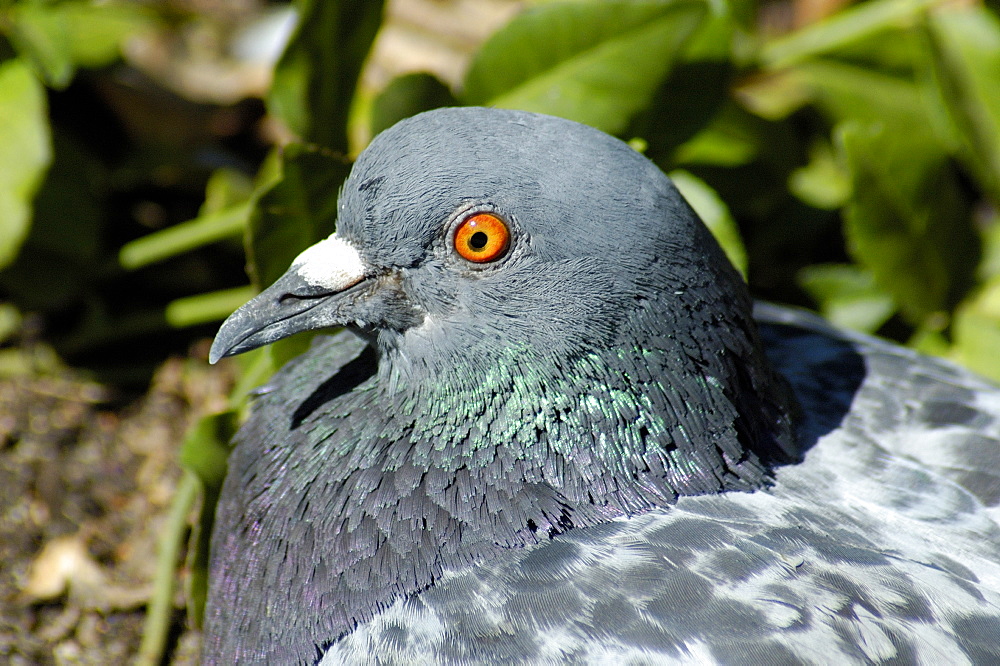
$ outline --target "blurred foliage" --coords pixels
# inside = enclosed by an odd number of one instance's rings
[[[815,307],[839,325],[882,334],[959,361],[988,376],[1000,379],[1000,360],[989,342],[1000,336],[1000,322],[995,309],[996,247],[1000,168],[1000,21],[990,7],[907,0],[877,0],[848,7],[794,29],[772,34],[761,8],[749,2],[548,2],[526,9],[484,43],[472,60],[463,84],[453,91],[426,72],[393,80],[367,107],[369,127],[375,132],[412,113],[452,103],[523,108],[572,118],[634,141],[674,179],[713,229],[758,296]],[[281,267],[315,235],[302,230],[332,216],[331,200],[322,196],[311,201],[301,196],[302,209],[253,226],[258,237],[269,224],[281,225]],[[342,112],[326,111],[325,102],[296,107],[294,113],[275,103],[270,110],[294,127],[303,126],[302,109],[319,109],[340,128],[351,101],[340,99]],[[332,192],[342,174],[334,165],[306,172],[318,187],[323,172]],[[319,137],[302,129],[302,138],[340,152],[342,133]],[[289,48],[297,54],[312,37],[300,36]],[[340,56],[349,62],[359,57],[355,37],[350,50]],[[369,35],[367,14],[357,30]],[[310,183],[299,179],[294,189],[307,190]],[[267,268],[267,283],[277,274]],[[357,69],[326,65],[336,71]]]
[[[221,312],[238,302],[218,302],[212,314],[170,305],[179,298],[245,285],[244,259],[239,239],[247,212],[233,225],[216,201],[219,180],[242,181],[227,203],[246,208],[252,175],[270,146],[253,136],[253,126],[265,112],[260,99],[218,104],[179,97],[122,60],[124,51],[136,44],[159,46],[197,18],[169,4],[31,0],[0,1],[0,298],[24,312],[28,335],[51,345],[68,363],[92,369],[100,379],[123,388],[123,396],[144,389],[153,369],[170,353],[180,352],[212,331]],[[152,258],[121,249],[161,228],[175,236],[145,245],[159,248]],[[179,223],[210,212],[219,215],[194,236]],[[210,248],[204,243],[224,238]]]
[[[528,109],[573,118],[628,139],[674,178],[719,237],[757,296],[817,308],[837,324],[877,333],[962,362],[985,375],[1000,379],[1000,357],[990,343],[1000,335],[997,203],[1000,199],[1000,19],[989,5],[920,0],[874,0],[850,6],[833,3],[804,20],[796,2],[761,5],[745,0],[618,0],[533,2],[477,49],[462,84],[453,89],[429,73],[408,73],[376,91],[359,88],[360,76],[383,17],[381,1],[299,2],[297,25],[257,102],[222,104],[183,99],[140,77],[121,55],[136,36],[170,34],[193,19],[173,4],[99,3],[82,0],[7,0],[0,10],[0,269],[2,296],[25,312],[43,314],[48,338],[68,361],[104,370],[113,381],[136,380],[164,353],[196,340],[251,292],[240,284],[241,239],[254,289],[273,281],[297,253],[334,229],[337,190],[365,139],[404,117],[440,105],[477,104]],[[221,110],[246,115],[240,147],[204,130]],[[284,128],[282,146],[245,134],[263,118]],[[125,347],[148,350],[148,364],[120,351]],[[271,372],[266,363],[252,374],[261,379]],[[301,342],[272,357],[286,359]]]
[[[0,163],[19,167],[0,170],[0,268],[10,264],[16,256],[30,227],[30,207],[43,175],[51,162],[51,139],[47,122],[44,93],[41,83],[33,76],[29,67],[18,59],[0,63]]]
[[[758,297],[816,308],[838,325],[883,335],[1000,379],[1000,23],[995,4],[938,0],[870,0],[861,3],[728,0],[553,0],[532,2],[477,50],[461,85],[451,87],[430,73],[410,73],[375,91],[358,84],[383,17],[383,3],[366,0],[302,0],[293,4],[299,19],[282,55],[273,62],[271,84],[241,100],[185,99],[121,57],[135,39],[169,40],[201,20],[183,3],[92,2],[85,0],[0,0],[0,291],[5,322],[40,316],[44,338],[70,363],[88,365],[119,384],[139,382],[164,355],[207,337],[215,323],[280,274],[298,252],[334,230],[337,190],[367,138],[408,115],[443,105],[478,104],[534,110],[585,122],[622,137],[668,172],[715,233]],[[218,491],[226,441],[250,391],[309,342],[302,336],[246,354],[230,412],[204,420],[185,447],[185,463],[212,494]],[[204,589],[204,552],[196,548],[193,587]],[[198,539],[205,545],[210,510]],[[262,125],[283,128],[265,136]]]

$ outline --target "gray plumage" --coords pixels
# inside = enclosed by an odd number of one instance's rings
[[[978,663],[1000,660],[1000,391],[962,371],[876,340],[839,333],[806,315],[769,306],[758,308],[759,334],[744,285],[700,222],[658,169],[624,144],[589,128],[545,116],[488,109],[450,109],[423,114],[382,133],[359,159],[340,196],[337,238],[299,258],[287,275],[227,321],[213,347],[213,357],[243,351],[305,328],[345,325],[354,330],[325,339],[280,372],[264,390],[238,437],[218,511],[205,642],[208,663],[581,663],[715,660],[724,663],[885,662]],[[492,263],[469,264],[451,246],[455,226],[475,211],[496,214],[511,227],[510,251]]]

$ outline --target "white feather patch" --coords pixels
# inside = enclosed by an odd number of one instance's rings
[[[338,237],[334,234],[310,247],[297,256],[291,265],[305,281],[311,285],[326,288],[332,291],[341,291],[361,281],[367,272],[367,267],[358,252],[351,243]]]

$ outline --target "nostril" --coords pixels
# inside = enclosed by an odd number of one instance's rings
[[[330,295],[330,293],[326,290],[317,290],[317,293],[300,293],[287,292],[282,294],[278,297],[277,302],[280,305],[284,305],[288,301],[293,301],[297,302],[314,299]]]

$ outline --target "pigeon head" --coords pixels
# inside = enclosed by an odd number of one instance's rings
[[[381,352],[391,352],[395,363],[417,363],[437,374],[459,360],[489,365],[508,349],[557,355],[612,344],[621,325],[651,296],[664,289],[688,291],[693,277],[717,282],[720,294],[738,286],[739,278],[720,257],[713,241],[656,167],[621,142],[598,131],[565,120],[519,112],[482,109],[441,110],[406,120],[380,135],[360,157],[341,193],[336,234],[302,253],[285,276],[235,314],[221,330],[212,351],[213,358],[249,350],[300,330],[349,325],[377,338]],[[678,293],[678,304],[690,298]]]
[[[216,543],[216,611],[251,600],[264,616],[274,604],[311,609],[296,626],[273,628],[274,636],[299,635],[306,644],[316,622],[334,638],[395,599],[431,585],[450,568],[488,559],[503,549],[531,545],[567,530],[670,505],[681,495],[756,489],[769,482],[770,465],[795,458],[788,393],[763,356],[746,287],[704,225],[657,167],[620,140],[568,120],[509,110],[463,108],[431,111],[401,122],[378,136],[359,157],[339,196],[337,233],[304,251],[282,277],[226,320],[212,347],[211,360],[258,347],[298,331],[343,326],[360,334],[368,349],[345,366],[341,336],[316,345],[277,373],[240,431],[220,505]],[[306,586],[295,573],[303,561],[319,576]],[[239,635],[248,640],[259,632],[249,619]]]
[[[341,192],[336,234],[301,253],[285,276],[234,314],[223,326],[212,348],[212,360],[254,348],[302,330],[346,325],[371,335],[396,371],[406,376],[417,363],[421,377],[452,372],[456,364],[485,367],[524,354],[558,358],[619,345],[630,324],[656,328],[673,338],[724,337],[726,327],[750,327],[747,291],[707,231],[662,173],[629,146],[597,130],[561,119],[522,112],[478,108],[437,110],[404,121],[378,136],[357,161]],[[651,302],[659,306],[655,317],[650,314]]]
[[[562,119],[526,112],[481,108],[433,110],[401,122],[378,136],[358,159],[339,196],[337,233],[302,252],[283,277],[233,314],[221,328],[211,350],[211,360],[246,351],[303,330],[342,326],[359,331],[377,346],[384,386],[432,404],[450,397],[473,416],[500,409],[511,419],[537,420],[538,410],[552,409],[553,400],[572,403],[579,427],[600,434],[609,411],[618,429],[641,424],[637,445],[646,451],[653,440],[666,435],[668,456],[653,468],[672,478],[665,496],[763,484],[767,462],[793,458],[786,394],[764,359],[751,315],[751,302],[743,282],[703,224],[660,170],[628,145],[593,128]],[[495,394],[505,391],[518,403],[498,404]],[[649,415],[629,403],[645,402]],[[632,384],[623,394],[615,382]],[[617,446],[605,455],[621,456]]]

